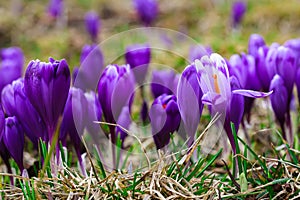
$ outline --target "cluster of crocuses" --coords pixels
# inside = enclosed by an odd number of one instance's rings
[[[74,69],[72,86],[70,72],[67,62],[63,59],[59,61],[50,58],[49,62],[42,62],[38,60],[29,62],[24,79],[20,77],[23,60],[23,56],[19,48],[10,48],[2,51],[2,70],[12,70],[11,74],[16,75],[9,81],[19,78],[3,88],[1,96],[0,127],[2,131],[0,139],[1,145],[0,152],[3,159],[8,163],[9,154],[23,170],[23,164],[24,132],[37,148],[40,139],[50,144],[57,129],[60,142],[65,146],[68,134],[74,144],[83,172],[85,172],[81,157],[83,150],[81,142],[81,137],[86,129],[95,138],[101,127],[93,121],[104,121],[111,124],[117,124],[121,126],[110,125],[105,133],[114,145],[119,137],[123,143],[127,136],[123,128],[128,129],[131,123],[131,109],[136,85],[142,85],[147,75],[151,57],[151,47],[147,44],[138,44],[127,47],[125,54],[126,65],[109,65],[102,71],[103,61],[102,54],[98,48],[84,47],[82,54],[82,62],[80,70]],[[235,153],[235,146],[231,123],[233,123],[237,132],[244,114],[250,121],[250,111],[253,104],[253,98],[264,97],[269,95],[275,115],[282,128],[285,137],[285,123],[290,127],[290,116],[289,112],[293,95],[293,86],[295,82],[298,87],[298,71],[299,40],[289,40],[282,46],[275,44],[268,47],[261,36],[255,34],[250,37],[248,54],[234,55],[228,60],[215,53],[207,53],[185,68],[180,77],[174,71],[153,71],[151,82],[151,89],[154,99],[148,114],[148,103],[144,96],[143,86],[141,90],[143,101],[141,108],[141,119],[146,123],[149,117],[154,141],[158,149],[163,149],[168,145],[172,133],[176,132],[182,121],[188,137],[188,145],[192,145],[197,130],[204,105],[208,105],[211,115],[223,114],[224,122],[223,126]],[[88,73],[97,66],[96,73]],[[10,67],[5,67],[7,62]]]

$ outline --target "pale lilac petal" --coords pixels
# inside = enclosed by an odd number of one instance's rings
[[[267,97],[273,93],[273,91],[267,92],[262,92],[250,90],[238,89],[240,90],[233,90],[232,93],[235,94],[239,94],[247,97],[256,98],[262,98]]]

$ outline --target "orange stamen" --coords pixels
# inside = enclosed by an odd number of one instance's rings
[[[167,106],[168,105],[164,104],[162,106],[165,110]]]
[[[213,77],[214,81],[214,85],[216,92],[216,93],[220,94],[220,89],[218,83],[218,78],[216,74],[214,74]]]

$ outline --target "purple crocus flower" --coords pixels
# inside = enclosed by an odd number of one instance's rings
[[[104,61],[102,52],[96,44],[91,44],[93,45],[85,45],[82,49],[80,60],[81,64],[76,76],[76,81],[74,81],[74,86],[80,88],[84,90],[93,90],[93,91],[97,88],[97,84],[104,68]]]
[[[170,134],[171,134],[177,130],[178,130],[180,123],[181,119],[177,103],[177,100],[175,95],[170,95],[164,94],[155,99],[150,109],[149,115],[151,123],[152,131],[152,133],[157,149],[161,149],[167,145],[169,145],[168,144],[170,140]]]
[[[24,83],[25,92],[30,102],[40,115],[47,127],[48,133],[48,139],[51,140],[56,127],[59,116],[62,114],[68,96],[68,92],[70,87],[70,71],[66,60],[55,61],[54,59],[50,58],[49,63],[41,62],[38,60],[30,62],[26,71]]]
[[[60,140],[62,140],[64,144],[65,143],[64,141],[68,133],[75,148],[75,149],[79,162],[82,171],[85,176],[87,174],[86,173],[82,158],[81,159],[82,152],[83,154],[85,150],[83,145],[81,141],[81,137],[83,133],[85,127],[84,120],[84,113],[87,109],[88,104],[83,91],[80,89],[72,87],[69,92],[68,98],[65,106],[64,111],[62,122],[60,130]]]
[[[99,141],[99,135],[102,133],[99,124],[93,122],[98,121],[102,121],[102,109],[95,92],[91,91],[85,93],[85,96],[87,100],[88,104],[88,110],[86,118],[86,123],[85,125],[88,132],[93,137],[94,141]]]
[[[288,110],[288,104],[289,106],[288,97],[288,92],[283,80],[280,75],[276,74],[273,78],[270,85],[270,90],[273,90],[273,94],[270,97],[271,102],[273,110],[278,121],[281,127],[283,134],[284,138],[286,138],[284,126],[286,120],[286,116],[285,116]]]
[[[261,46],[262,47],[266,45],[264,39],[261,35],[257,34],[252,34],[249,39],[248,46],[248,53],[253,56],[254,56],[255,60],[257,58],[258,50]]]
[[[158,15],[158,4],[156,0],[133,0],[134,6],[136,10],[140,20],[145,26],[150,26]]]
[[[246,11],[247,7],[246,3],[243,1],[235,1],[232,5],[232,9],[231,14],[233,27],[236,28],[241,22]]]
[[[22,172],[24,168],[23,161],[24,138],[24,136],[22,128],[19,122],[16,117],[9,117],[5,119],[5,129],[3,133],[3,139],[4,143],[8,150],[12,158],[14,159],[18,166],[21,172]]]
[[[100,23],[99,17],[97,13],[93,11],[90,11],[86,13],[85,18],[85,23],[86,29],[90,36],[93,42],[96,42],[100,27],[101,24]]]
[[[203,94],[199,84],[198,68],[193,64],[186,67],[181,76],[178,85],[177,93],[178,101],[178,105],[181,116],[184,123],[185,130],[189,138],[188,145],[190,146],[194,142],[194,138],[199,123],[203,108],[203,105],[201,99]]]
[[[24,64],[24,55],[22,50],[18,47],[8,47],[10,48],[5,48],[1,50],[0,54],[1,58],[1,60],[11,60],[15,62],[18,69],[20,73],[22,73],[22,69]]]
[[[289,48],[293,50],[294,50],[294,52],[296,55],[298,59],[298,65],[296,66],[299,66],[300,62],[299,64],[300,60],[300,38],[295,38],[297,39],[291,39],[285,42],[284,45],[284,46]]]
[[[24,88],[24,83],[22,77],[4,88],[2,94],[2,103],[5,110],[8,116],[16,116],[26,134],[36,147],[38,146],[38,139],[41,138],[45,141],[47,141],[46,127],[43,121],[40,116],[30,102],[25,93]]]
[[[176,94],[176,93],[179,77],[173,70],[164,70],[158,71],[160,70],[154,70],[152,73],[151,87],[151,91],[154,97],[156,98],[161,95],[164,94]]]
[[[147,73],[151,57],[151,50],[149,45],[147,44],[136,44],[134,45],[128,46],[126,49],[125,57],[126,61],[130,66],[134,74],[136,82],[141,85],[144,81]]]
[[[291,95],[293,88],[295,80],[296,73],[297,67],[297,60],[296,56],[292,50],[286,47],[282,46],[281,46],[277,48],[277,53],[276,51],[275,59],[269,62],[274,62],[275,68],[276,73],[280,75],[284,81],[286,87],[289,95],[289,100],[291,99]]]
[[[98,97],[101,105],[105,120],[110,123],[116,123],[122,110],[124,106],[131,106],[134,93],[135,81],[129,65],[108,65],[104,71],[99,81],[98,88]],[[114,135],[113,133],[110,134]],[[113,132],[115,131],[110,131]]]
[[[63,0],[49,0],[48,9],[48,13],[54,18],[58,18],[62,15],[63,11]]]
[[[267,93],[259,92],[251,90],[239,89],[231,89],[231,87],[228,68],[226,62],[219,54],[214,53],[209,57],[205,56],[200,60],[195,60],[195,65],[198,69],[199,79],[201,89],[203,92],[202,103],[206,104],[211,106],[211,112],[213,116],[217,113],[224,114],[225,116],[224,128],[230,141],[232,148],[234,153],[236,153],[236,149],[230,123],[232,121],[230,116],[231,110],[231,105],[232,99],[234,94],[255,98],[265,97],[271,94],[272,92]]]
[[[0,55],[2,62],[1,61],[0,72],[0,78],[1,76],[0,85],[0,93],[2,90],[6,85],[11,83],[12,81],[17,79],[21,77],[24,63],[24,57],[23,53],[21,49],[17,47],[9,47],[11,48],[6,48],[1,50]]]

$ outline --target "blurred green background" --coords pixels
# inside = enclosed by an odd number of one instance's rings
[[[58,26],[55,20],[50,17],[46,12],[48,3],[46,0],[13,0],[11,1],[0,1],[0,48],[12,46],[18,46],[22,48],[25,54],[26,60],[25,67],[29,61],[33,59],[47,60],[51,56],[57,59],[66,58],[72,68],[79,65],[79,60],[81,49],[84,44],[91,43],[85,30],[84,21],[84,16],[87,11],[94,10],[100,15],[102,24],[99,42],[104,40],[119,32],[142,26],[138,20],[131,0],[116,0],[112,1],[96,0],[68,0],[64,1],[65,5],[63,24]],[[300,0],[249,0],[247,10],[239,31],[233,31],[230,25],[230,14],[232,1],[220,0],[192,0],[188,1],[178,0],[159,0],[159,15],[153,26],[173,29],[185,33],[199,42],[205,45],[210,45],[214,51],[228,58],[234,53],[238,53],[242,51],[247,51],[247,45],[250,34],[255,33],[261,34],[265,39],[268,45],[274,42],[282,43],[288,39],[299,37],[300,29]],[[182,69],[186,66],[179,64],[178,68]]]

